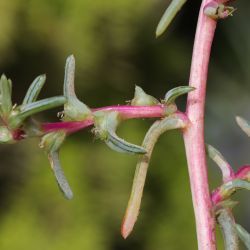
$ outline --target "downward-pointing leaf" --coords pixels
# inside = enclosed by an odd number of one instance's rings
[[[157,27],[156,32],[156,37],[158,37],[163,34],[166,29],[167,29],[169,25],[172,21],[176,15],[185,3],[188,0],[172,0],[170,4],[164,13]]]

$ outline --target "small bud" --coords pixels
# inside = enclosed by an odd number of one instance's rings
[[[250,190],[250,183],[247,181],[239,179],[235,179],[225,183],[216,190],[212,195],[212,199],[216,205],[219,202],[227,199],[238,190],[247,189],[245,190]]]
[[[236,230],[238,235],[241,240],[245,245],[247,249],[250,249],[250,235],[241,225],[237,224],[236,225]]]
[[[212,1],[206,5],[204,9],[204,14],[209,17],[215,20],[222,19],[223,19],[229,16],[232,16],[233,13],[236,9],[234,7],[223,5],[225,4],[220,4],[214,1]]]
[[[240,203],[238,201],[230,200],[232,199],[227,199],[227,200],[217,203],[214,207],[214,212],[217,214],[219,214],[221,210],[226,209],[232,209],[237,205]]]
[[[11,111],[12,107],[12,102],[11,98],[12,92],[12,84],[11,80],[8,80],[5,75],[2,75],[0,79],[0,111],[1,115],[4,120],[8,120],[7,119]]]
[[[135,86],[135,92],[134,97],[131,102],[131,105],[138,106],[152,106],[157,104],[160,102],[157,99],[152,96],[145,93],[141,87],[137,86]]]
[[[4,126],[0,126],[0,143],[4,144],[7,143],[13,143],[15,142],[13,138],[12,134],[8,129],[8,128]]]
[[[175,102],[176,98],[177,98],[182,95],[189,93],[191,91],[195,90],[195,88],[194,87],[186,86],[180,86],[172,89],[167,92],[163,101],[166,104],[170,104]]]

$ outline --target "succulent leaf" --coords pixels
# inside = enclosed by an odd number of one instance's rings
[[[44,99],[31,103],[25,104],[27,105],[21,105],[19,109],[18,107],[17,109],[12,111],[9,121],[9,124],[10,128],[14,129],[19,127],[26,118],[30,117],[30,116],[46,110],[58,107],[62,105],[66,102],[66,98],[63,96],[56,96],[58,97],[53,97]]]
[[[73,55],[72,55],[67,58],[66,63],[65,69],[64,90],[64,95],[67,99],[67,101],[64,106],[64,115],[63,120],[66,121],[78,121],[86,119],[87,117],[91,115],[91,111],[88,107],[88,106],[81,102],[77,97],[75,93],[74,81],[75,77],[75,59]]]
[[[163,102],[166,104],[169,104],[174,103],[176,98],[182,95],[189,93],[191,91],[195,90],[195,88],[190,86],[180,86],[175,88],[174,88],[168,91],[166,94]]]
[[[0,79],[0,92],[1,96],[0,101],[0,112],[3,119],[7,119],[12,109],[12,102],[11,98],[12,90],[12,84],[11,80],[8,80],[5,75],[2,75]]]
[[[51,166],[51,168],[57,181],[59,188],[64,195],[66,199],[72,199],[73,197],[73,193],[67,180],[61,167],[61,165],[59,159],[59,155],[58,151],[56,151],[48,154],[48,156]]]
[[[128,142],[117,136],[116,131],[118,125],[119,125],[120,121],[120,117],[118,112],[96,112],[95,115],[95,127],[94,131],[99,138],[105,141],[106,145],[110,147],[111,149],[121,153],[134,154],[144,154],[147,152],[144,148]]]
[[[207,145],[207,151],[208,155],[219,167],[222,173],[223,179],[224,183],[225,182],[233,178],[234,176],[234,172],[230,165],[225,159],[219,151],[212,146],[208,144]]]
[[[29,104],[35,101],[36,101],[37,98],[41,90],[45,83],[46,79],[46,75],[41,75],[37,77],[36,77],[32,83],[31,84],[25,96],[22,104],[23,106],[27,104]]]
[[[166,29],[167,29],[169,25],[172,21],[176,15],[185,3],[188,0],[172,0],[170,4],[164,13],[159,22],[156,31],[156,37],[158,37],[163,34]]]

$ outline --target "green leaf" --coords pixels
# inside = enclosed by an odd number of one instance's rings
[[[29,103],[35,102],[41,90],[45,83],[46,79],[46,75],[41,75],[37,77],[36,77],[32,83],[31,84],[24,98],[22,105],[31,104]]]
[[[245,245],[247,249],[250,249],[250,235],[241,225],[237,224],[236,225],[236,229],[239,237]]]
[[[234,176],[234,172],[230,165],[225,159],[219,151],[210,145],[208,143],[206,148],[208,155],[219,167],[222,173],[223,179],[224,182],[228,180],[232,177]]]
[[[75,93],[74,81],[75,77],[75,59],[73,55],[72,55],[67,58],[66,63],[65,69],[64,88],[64,95],[67,99],[67,101],[64,106],[64,115],[63,120],[66,121],[80,121],[85,119],[89,116],[91,115],[91,111],[88,107],[87,105],[86,105],[78,99]]]
[[[53,172],[59,187],[59,188],[64,195],[66,199],[72,199],[73,197],[73,193],[67,180],[61,167],[59,159],[59,154],[56,150],[55,152],[49,153],[48,156],[51,166],[51,168]]]
[[[112,149],[116,151],[121,153],[134,154],[144,154],[146,153],[146,149],[142,147],[128,142],[119,137],[112,131],[113,132],[108,131],[108,135],[106,140],[105,141],[106,144]]]
[[[117,136],[116,132],[115,132],[120,121],[119,113],[117,112],[105,112],[99,111],[101,112],[96,112],[95,115],[94,119],[95,127],[94,131],[96,134],[100,139],[105,141],[106,145],[110,147],[111,149],[121,153],[136,154],[144,154],[147,152],[144,148],[128,142]]]
[[[66,98],[63,96],[56,96],[58,97],[53,97],[41,100],[21,106],[19,112],[15,111],[13,111],[13,115],[10,117],[9,122],[9,126],[13,129],[19,127],[24,120],[32,115],[36,114],[43,111],[61,106],[62,105],[66,102]]]
[[[248,121],[243,118],[239,116],[237,116],[236,119],[236,121],[240,128],[249,136],[250,136],[250,126],[248,122]]]
[[[174,103],[176,98],[182,95],[189,93],[191,91],[195,90],[195,88],[190,86],[180,86],[175,88],[174,88],[168,91],[165,96],[164,101],[165,104],[169,104]]]
[[[8,117],[12,109],[12,102],[11,98],[12,90],[12,84],[11,80],[8,80],[5,75],[2,75],[0,81],[0,92],[1,96],[0,105],[1,116],[5,119]]]
[[[176,15],[185,3],[188,0],[172,0],[170,4],[164,13],[157,27],[156,32],[156,37],[158,37],[163,34],[166,29],[167,29],[169,25],[172,21]]]

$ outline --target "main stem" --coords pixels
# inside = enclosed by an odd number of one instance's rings
[[[212,210],[212,204],[210,196],[208,181],[205,149],[204,138],[204,110],[206,90],[207,74],[211,48],[212,43],[216,26],[216,21],[204,15],[203,11],[205,6],[211,1],[209,0],[203,0],[200,10],[197,26],[193,51],[192,62],[190,76],[190,86],[197,88],[188,94],[187,105],[186,114],[190,121],[190,125],[184,132],[184,139],[186,151],[189,172],[191,187],[192,197],[195,215],[198,244],[198,249],[203,250],[211,250],[216,249],[215,234],[215,222]]]

